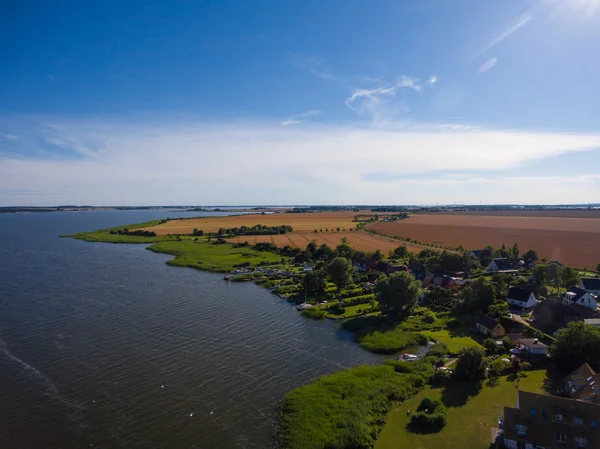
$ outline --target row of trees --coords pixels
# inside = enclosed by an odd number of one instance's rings
[[[142,229],[131,230],[127,228],[123,228],[125,229],[111,230],[109,234],[118,235],[138,236],[145,237],[156,237],[157,235],[155,232],[151,231],[142,230]]]
[[[245,226],[229,228],[219,228],[217,235],[220,237],[226,235],[234,236],[257,235],[272,235],[285,234],[293,231],[292,227],[288,225],[268,226],[259,224],[249,227]]]

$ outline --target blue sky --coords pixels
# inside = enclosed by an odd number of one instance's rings
[[[97,204],[302,204],[569,203],[600,202],[600,57],[600,0],[507,0],[495,3],[472,0],[320,1],[156,1],[25,1],[4,3],[0,18],[0,205]]]

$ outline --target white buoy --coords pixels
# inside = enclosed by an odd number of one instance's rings
[[[192,414],[191,412],[189,416],[192,417],[193,415],[193,411]]]
[[[210,414],[211,415],[215,412],[211,411]]]

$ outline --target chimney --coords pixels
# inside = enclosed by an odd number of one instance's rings
[[[534,344],[538,344],[539,341],[536,337],[534,340]]]

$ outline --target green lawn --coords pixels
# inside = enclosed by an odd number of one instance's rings
[[[515,406],[517,397],[517,384],[505,376],[500,378],[496,386],[485,385],[476,395],[472,384],[466,383],[451,384],[451,388],[445,389],[428,387],[390,412],[387,422],[377,441],[375,449],[456,449],[486,449],[491,441],[491,427],[497,424],[497,418],[503,415],[503,406]],[[440,432],[431,434],[420,434],[410,433],[406,429],[409,419],[407,415],[408,410],[414,411],[424,396],[441,398],[448,408],[448,420],[446,425]],[[525,391],[542,392],[542,384],[545,377],[545,370],[527,372],[527,376],[519,381],[518,388]]]
[[[357,316],[362,315],[364,310],[371,308],[370,304],[366,303],[350,306],[345,307],[345,312],[343,316],[345,318],[351,318]],[[342,316],[330,313],[326,313],[328,317],[336,319],[340,319]],[[322,307],[326,310],[326,305]],[[362,310],[359,314],[358,310]]]
[[[126,228],[133,229],[157,224],[159,220],[150,222],[121,226],[109,229],[75,234],[70,237],[86,241],[114,243],[140,243],[153,244],[148,249],[156,252],[167,253],[176,257],[166,263],[170,265],[196,268],[207,271],[222,272],[233,270],[235,266],[247,262],[254,266],[262,264],[279,264],[281,260],[281,255],[264,251],[256,251],[249,247],[243,247],[235,248],[233,244],[217,244],[209,243],[205,238],[200,238],[196,241],[191,237],[185,237],[177,238],[164,236],[148,237],[110,234],[110,230],[114,230]]]
[[[441,331],[426,331],[420,332],[424,335],[439,342],[447,345],[451,354],[456,354],[463,348],[476,346],[477,347],[482,347],[478,341],[471,337],[470,331],[466,330],[462,330],[452,331],[445,330]]]

